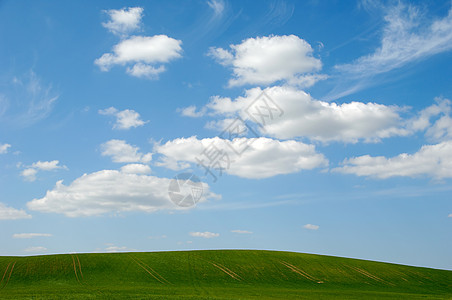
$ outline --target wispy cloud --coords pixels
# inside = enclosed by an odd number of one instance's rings
[[[253,232],[246,230],[231,230],[232,233],[243,234],[252,234]]]
[[[222,15],[225,8],[225,4],[223,0],[208,0],[207,2],[208,6],[212,9],[215,17],[221,16]]]
[[[43,233],[16,233],[18,234],[13,234],[13,238],[16,239],[29,239],[37,237],[51,237],[52,235],[53,234]]]
[[[21,127],[27,127],[35,123],[48,117],[52,111],[56,102],[60,98],[58,94],[54,92],[51,84],[43,84],[41,79],[37,76],[35,72],[31,71],[22,76],[12,78],[10,83],[8,84],[8,88],[3,91],[4,95],[0,95],[0,122],[6,122],[6,123]]]
[[[193,237],[199,237],[208,239],[213,238],[219,237],[221,235],[218,233],[214,233],[206,231],[207,232],[190,232],[189,235]]]
[[[333,99],[353,93],[362,89],[370,85],[378,84],[379,81],[374,76],[402,67],[406,65],[452,49],[452,8],[445,17],[432,20],[420,7],[399,1],[396,5],[386,6],[376,6],[384,11],[384,18],[385,24],[382,30],[380,45],[373,53],[360,57],[351,63],[338,65],[334,67],[338,73],[336,77],[340,78],[340,87],[335,88],[327,97]]]
[[[31,246],[33,247],[29,247],[25,249],[24,248],[24,252],[33,253],[42,253],[47,251],[48,249],[46,247],[40,246]]]

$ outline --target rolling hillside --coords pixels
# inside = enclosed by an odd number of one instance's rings
[[[24,257],[0,257],[0,299],[6,299],[452,299],[452,271],[447,271],[335,257],[286,252],[235,250],[214,250],[210,251],[193,251],[99,254],[71,254]]]

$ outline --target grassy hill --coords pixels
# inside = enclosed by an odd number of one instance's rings
[[[88,254],[71,254],[24,257],[0,257],[0,299],[6,299],[452,299],[452,271],[447,271],[327,256],[286,252],[235,250],[214,250],[212,251],[190,251],[134,253]]]

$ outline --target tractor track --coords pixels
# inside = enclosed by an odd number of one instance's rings
[[[15,260],[12,264],[11,269],[5,283],[0,289],[0,290],[6,287],[9,282],[10,279],[12,275],[14,267],[16,263],[16,261]],[[6,277],[7,272],[8,274],[9,266],[11,265],[11,261],[10,263],[8,263],[7,267],[0,282],[0,284],[1,286],[3,282]]]
[[[301,269],[285,261],[281,261],[279,262],[288,268],[292,271],[298,274],[311,281],[318,283],[323,283],[323,281],[320,281],[309,274]]]
[[[142,261],[140,259],[129,254],[128,256],[139,266],[149,274],[155,279],[161,283],[164,284],[172,284],[167,280],[161,275],[148,265]]]

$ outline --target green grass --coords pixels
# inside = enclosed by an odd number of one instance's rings
[[[135,253],[58,255],[23,257],[0,257],[0,299],[452,299],[452,271],[447,271],[327,256],[286,252],[237,250],[215,250],[213,251],[190,251]]]

